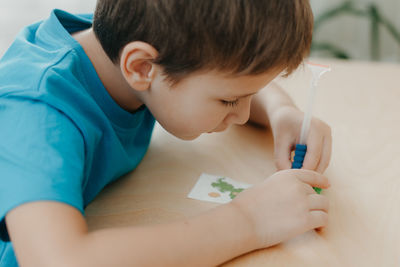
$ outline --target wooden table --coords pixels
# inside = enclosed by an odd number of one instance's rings
[[[311,231],[279,245],[247,254],[228,262],[226,266],[400,266],[400,153],[400,65],[371,63],[317,60],[318,62],[332,65],[332,72],[324,75],[320,82],[313,113],[331,125],[333,134],[333,151],[331,163],[325,174],[331,180],[332,188],[323,192],[331,201],[329,226],[320,233]],[[198,214],[219,204],[191,200],[186,197],[202,172],[225,175],[239,181],[256,184],[276,171],[273,161],[273,140],[270,132],[250,126],[236,126],[222,133],[204,135],[192,142],[178,140],[157,126],[148,152],[138,168],[125,177],[107,187],[86,209],[88,223],[90,230],[108,227],[133,226],[169,222]],[[278,81],[293,98],[300,108],[305,108],[311,75],[308,70],[299,69],[294,75]]]

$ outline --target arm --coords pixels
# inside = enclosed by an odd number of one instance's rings
[[[5,219],[16,254],[21,266],[116,266],[209,266],[219,264],[231,258],[249,251],[254,247],[253,234],[248,230],[246,218],[239,216],[231,205],[223,205],[200,216],[170,224],[140,227],[117,228],[101,230],[89,233],[84,219],[80,212],[74,208],[58,202],[33,202],[18,207],[10,212]]]
[[[84,219],[80,212],[70,206],[56,202],[33,202],[19,206],[10,211],[6,217],[7,228],[19,262],[22,267],[33,266],[97,266],[207,266],[216,265],[252,250],[270,246],[309,230],[326,225],[328,203],[325,196],[317,195],[311,186],[326,188],[330,185],[326,178],[317,173],[304,170],[289,170],[275,174],[258,185],[246,190],[238,195],[231,203],[222,205],[198,216],[174,223],[151,226],[108,229],[89,232]]]
[[[272,81],[267,87],[263,89],[253,97],[251,105],[250,114],[250,118],[249,122],[265,127],[270,126],[270,118],[273,113],[282,107],[290,107],[297,108],[289,96],[279,85]]]
[[[306,188],[302,186],[294,192],[288,189],[292,183],[298,184],[297,179],[287,180],[291,177],[287,173],[279,179],[266,179],[266,183],[259,187],[254,187],[235,198],[235,204],[222,205],[201,215],[182,221],[170,224],[141,227],[130,227],[89,232],[85,220],[78,210],[68,205],[57,202],[31,202],[12,209],[6,216],[6,225],[20,266],[78,266],[155,266],[177,266],[216,265],[251,250],[269,246],[293,236],[294,229],[298,233],[321,223],[311,221],[306,223],[298,220],[299,211],[291,209],[302,207],[293,203],[306,202],[304,198],[295,198]],[[58,127],[64,117],[54,116],[53,120],[45,124],[57,127],[51,132],[62,134],[57,138],[50,138],[77,145],[77,149],[69,149],[65,154],[67,159],[83,157],[83,140],[73,125],[67,122]],[[54,169],[63,168],[68,171],[70,183],[59,185],[64,189],[74,181],[68,192],[80,192],[81,180],[72,178],[79,175],[83,170],[79,167],[71,171],[75,165],[68,165],[69,161],[58,160],[63,164]],[[30,184],[29,174],[24,171],[17,186]],[[49,178],[36,179],[35,182],[54,186],[54,182],[49,183]],[[58,153],[51,153],[53,149],[45,150],[47,158],[57,157]],[[279,210],[274,209],[278,204],[282,206],[282,199],[289,205]],[[36,129],[36,121],[25,119],[33,129]],[[41,194],[47,197],[46,192],[55,189],[44,187]],[[24,108],[25,113],[19,112],[14,114],[25,114],[27,118],[32,111]],[[285,225],[281,220],[291,222],[289,229],[280,227]],[[49,112],[46,108],[42,117],[49,119]],[[6,137],[12,137],[12,127],[6,127],[9,131]],[[256,224],[262,226],[260,230],[254,230]],[[58,177],[59,173],[55,172],[53,177]],[[22,143],[18,138],[14,143]],[[322,189],[321,183],[315,184]],[[28,139],[34,144],[35,139]],[[43,109],[40,104],[39,111]],[[78,198],[76,206],[80,203]],[[26,130],[27,123],[23,126]],[[56,144],[50,144],[54,148]],[[44,154],[38,151],[38,155]],[[273,232],[274,238],[270,237]],[[37,109],[33,110],[39,114]],[[258,197],[254,198],[255,193]]]

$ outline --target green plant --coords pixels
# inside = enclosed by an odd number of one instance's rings
[[[340,5],[325,12],[315,19],[314,30],[314,35],[317,35],[318,31],[324,23],[344,14],[352,16],[367,18],[370,22],[370,56],[372,60],[380,60],[380,33],[381,27],[387,30],[396,42],[400,45],[400,33],[389,19],[384,16],[379,10],[377,5],[373,3],[369,4],[364,10],[358,9],[354,6],[353,1],[345,1]],[[344,49],[326,42],[319,42],[313,41],[311,49],[313,51],[326,51],[339,58],[347,59],[352,58]]]

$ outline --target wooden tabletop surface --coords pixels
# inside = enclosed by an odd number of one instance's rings
[[[332,160],[325,174],[330,179],[332,186],[323,192],[330,200],[330,224],[321,232],[311,231],[276,246],[246,254],[226,263],[225,266],[400,266],[400,153],[400,69],[400,65],[391,64],[326,60],[316,60],[332,67],[332,71],[324,75],[319,83],[314,110],[314,115],[324,120],[332,127],[333,139]],[[202,172],[224,176],[255,185],[276,171],[273,161],[273,140],[270,132],[250,126],[235,126],[222,133],[206,134],[191,142],[179,140],[167,133],[157,124],[148,153],[137,169],[106,188],[85,210],[90,231],[108,227],[135,226],[170,222],[195,215],[219,205],[186,198]],[[287,91],[301,109],[305,108],[311,75],[307,69],[300,69],[290,77],[278,81]]]

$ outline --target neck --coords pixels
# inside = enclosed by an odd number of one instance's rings
[[[99,77],[107,91],[117,104],[129,112],[133,112],[143,104],[138,97],[137,91],[129,86],[122,74],[120,68],[111,61],[103,49],[96,37],[92,29],[90,29],[79,32],[72,35],[80,44],[91,61]]]

